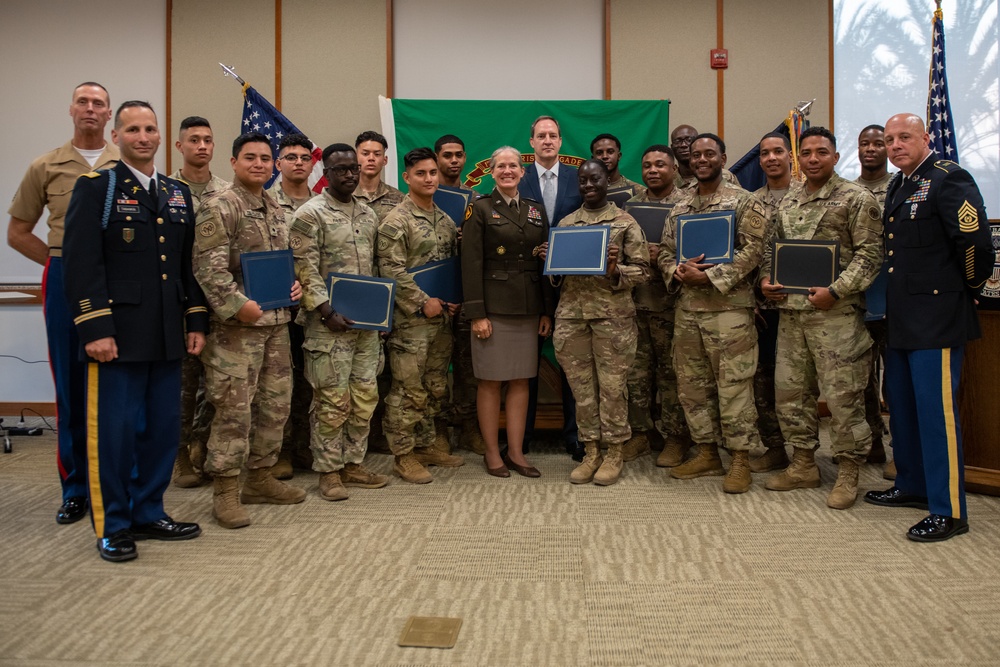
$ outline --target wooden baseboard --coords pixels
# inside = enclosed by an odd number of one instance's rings
[[[1000,470],[995,470],[970,466],[965,466],[965,485],[967,490],[971,492],[997,496],[1000,495]]]
[[[56,412],[56,407],[55,403],[45,402],[0,402],[0,416],[19,416],[24,409],[26,418],[41,415],[47,417],[55,416]]]

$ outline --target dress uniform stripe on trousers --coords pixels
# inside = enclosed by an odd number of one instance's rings
[[[87,445],[90,494],[90,502],[96,535],[104,537],[104,508],[100,482],[100,470],[98,454],[99,434],[98,426],[99,376],[99,363],[88,363],[87,372]]]
[[[941,385],[942,407],[944,418],[947,443],[947,451],[949,471],[949,497],[953,516],[960,516],[958,454],[958,438],[955,417],[952,388],[951,349],[942,349],[941,354]]]

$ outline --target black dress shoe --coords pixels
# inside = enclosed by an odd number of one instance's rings
[[[923,509],[928,509],[928,502],[927,498],[913,494],[906,493],[894,486],[884,491],[870,491],[865,494],[864,501],[871,504],[890,507],[909,507]]]
[[[89,506],[88,498],[83,495],[78,497],[70,497],[64,501],[57,513],[56,520],[58,524],[72,524],[82,519],[86,516]]]
[[[911,540],[921,542],[930,542],[943,541],[957,535],[963,534],[969,531],[968,521],[943,515],[931,514],[908,530],[907,537]]]
[[[109,537],[97,540],[97,548],[102,558],[108,561],[115,562],[121,562],[137,558],[137,551],[135,542],[128,530],[123,530],[115,533]]]
[[[200,526],[196,523],[177,522],[168,517],[156,521],[136,526],[130,530],[135,540],[152,539],[166,541],[176,541],[197,538],[201,533]]]

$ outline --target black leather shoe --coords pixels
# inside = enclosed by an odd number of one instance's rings
[[[908,530],[907,537],[911,540],[921,542],[934,542],[947,540],[954,536],[967,533],[969,529],[968,521],[943,515],[931,514]]]
[[[84,496],[78,497],[71,497],[65,500],[57,512],[56,521],[60,524],[72,524],[84,518],[87,514],[89,506],[88,498]]]
[[[136,526],[131,529],[132,536],[137,540],[153,539],[164,541],[176,541],[197,538],[201,533],[200,526],[196,523],[177,522],[168,517],[156,521]]]
[[[108,561],[115,562],[121,562],[137,558],[137,551],[135,542],[128,530],[122,530],[108,537],[97,540],[97,548],[102,558]]]
[[[870,491],[865,494],[864,501],[871,504],[890,507],[909,507],[928,510],[928,502],[927,498],[913,494],[905,493],[895,486],[883,491]]]

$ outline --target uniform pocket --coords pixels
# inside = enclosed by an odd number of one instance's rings
[[[249,356],[239,352],[228,350],[216,344],[210,344],[203,352],[201,359],[204,365],[221,374],[244,380],[248,378],[249,362]]]

